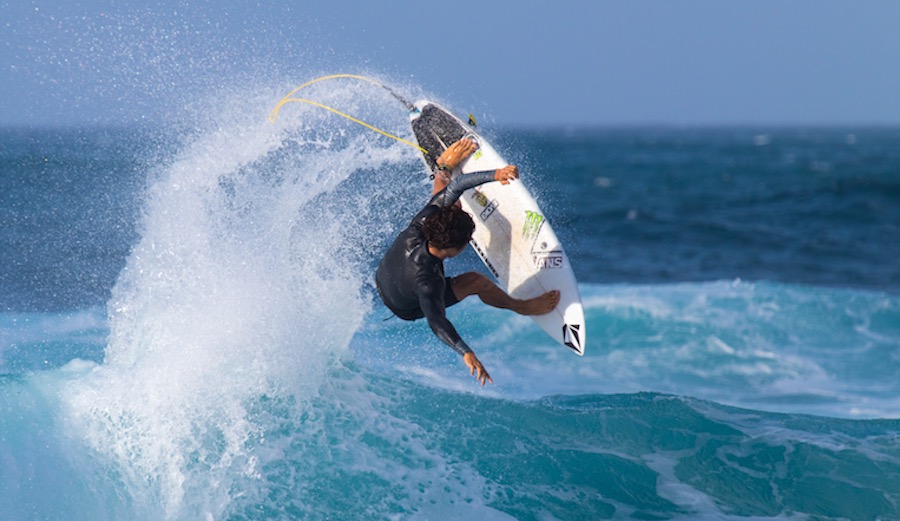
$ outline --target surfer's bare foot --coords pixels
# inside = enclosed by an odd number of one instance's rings
[[[467,138],[463,138],[449,146],[441,155],[437,160],[438,165],[445,165],[451,170],[456,168],[460,163],[474,152],[477,148],[477,144],[472,140]]]
[[[521,301],[512,309],[520,314],[529,316],[534,315],[542,315],[550,312],[557,307],[560,301],[560,292],[557,290],[552,290],[534,298]]]

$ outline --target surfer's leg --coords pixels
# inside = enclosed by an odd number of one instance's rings
[[[510,296],[485,276],[476,272],[468,272],[451,279],[451,285],[454,293],[459,301],[471,295],[476,295],[486,304],[493,307],[503,309],[509,309],[523,315],[538,315],[545,314],[551,311],[558,305],[560,298],[559,291],[553,290],[531,299],[516,299]]]
[[[448,172],[444,170],[438,170],[434,175],[434,179],[432,196],[442,191],[448,185],[451,180],[450,176]]]

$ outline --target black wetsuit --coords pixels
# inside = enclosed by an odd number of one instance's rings
[[[444,190],[434,196],[428,204],[412,220],[408,227],[400,233],[382,259],[376,273],[376,284],[383,302],[398,317],[405,320],[414,320],[425,317],[437,337],[461,355],[471,350],[461,338],[445,314],[446,307],[456,304],[457,300],[444,273],[442,260],[429,253],[422,230],[425,219],[436,212],[442,207],[454,204],[466,189],[494,180],[494,171],[456,176]]]

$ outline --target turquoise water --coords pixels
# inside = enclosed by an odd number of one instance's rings
[[[900,232],[900,133],[895,129],[490,129],[482,130],[516,161],[566,246],[581,283],[589,336],[585,358],[574,357],[525,318],[464,301],[450,317],[494,377],[495,385],[479,388],[454,353],[436,340],[424,324],[389,320],[371,285],[376,257],[429,193],[416,152],[313,107],[291,106],[273,127],[264,118],[284,88],[219,95],[190,131],[118,129],[4,130],[0,147],[0,519],[676,519],[900,519],[900,266],[896,262]],[[396,134],[408,135],[405,116],[389,97],[366,88],[335,86],[313,93]],[[470,254],[447,264],[449,272],[481,268]]]

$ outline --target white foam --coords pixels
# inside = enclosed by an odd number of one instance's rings
[[[281,126],[268,125],[265,117],[279,97],[217,92],[207,128],[199,130],[178,155],[156,173],[148,191],[139,239],[116,285],[110,305],[110,338],[104,363],[70,384],[64,393],[70,426],[97,454],[118,468],[141,512],[161,512],[167,518],[219,518],[228,507],[236,484],[256,481],[269,450],[261,447],[267,425],[253,414],[255,404],[265,396],[289,397],[300,408],[313,395],[342,355],[371,306],[364,289],[369,251],[349,241],[382,224],[365,199],[345,201],[334,195],[338,187],[362,168],[401,169],[414,157],[399,144],[377,142],[361,128],[336,125],[315,108],[292,107],[293,117],[283,117]],[[381,110],[394,101],[344,87],[329,92]],[[403,124],[402,110],[394,112]]]
[[[582,285],[587,320],[595,335],[583,358],[572,357],[538,332],[531,330],[527,319],[479,306],[476,319],[466,320],[464,334],[506,395],[531,398],[552,394],[610,393],[652,391],[699,397],[730,405],[780,412],[796,412],[844,417],[896,417],[898,408],[896,381],[888,376],[898,359],[892,348],[896,302],[882,294],[758,282],[724,281],[662,285]]]

